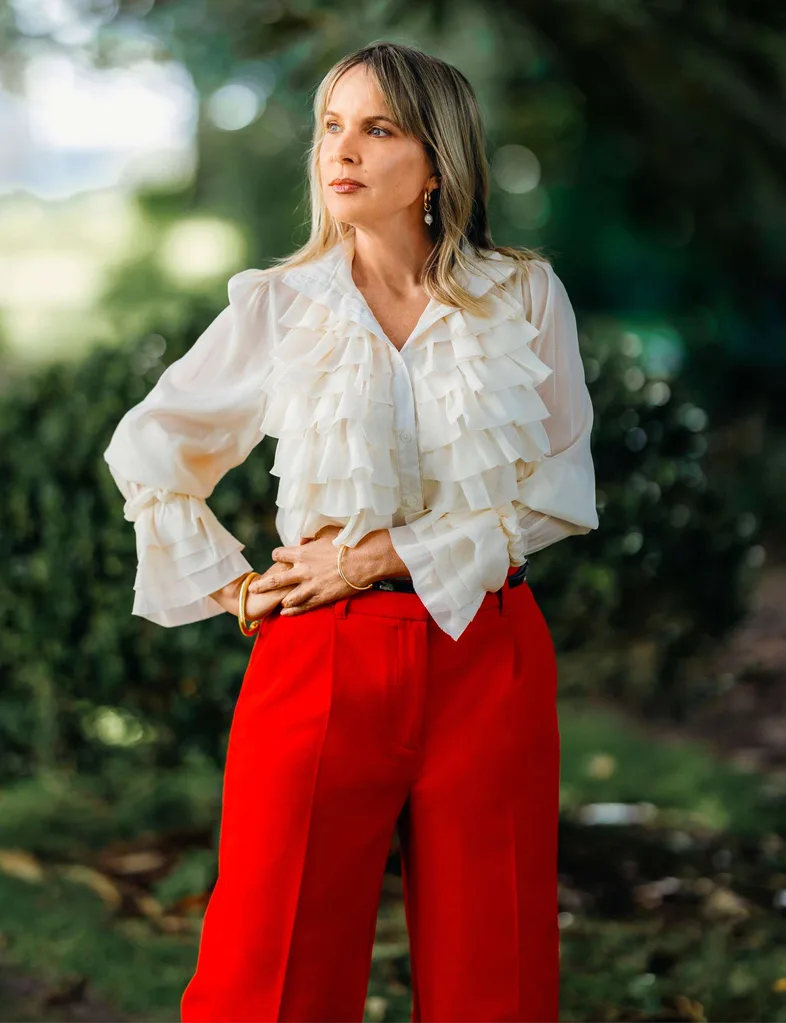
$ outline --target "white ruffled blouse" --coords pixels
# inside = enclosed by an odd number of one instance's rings
[[[441,629],[457,641],[477,612],[486,593],[502,587],[510,566],[525,564],[528,555],[570,535],[598,528],[590,437],[594,414],[585,381],[573,309],[561,280],[546,261],[531,262],[528,276],[513,260],[492,251],[457,276],[475,296],[489,293],[489,316],[480,317],[432,299],[400,351],[388,340],[352,278],[353,238],[351,234],[318,259],[300,267],[244,270],[228,280],[228,303],[187,352],[165,370],[146,397],[123,416],[103,456],[125,500],[124,516],[135,524],[138,558],[133,613],[164,626],[176,626],[219,615],[224,609],[209,595],[251,569],[240,542],[219,523],[206,501],[225,472],[243,462],[265,435],[278,438],[272,474],[279,476],[276,525],[282,544],[291,547],[329,523],[342,527],[332,544],[354,546],[370,531],[386,529],[424,605]]]

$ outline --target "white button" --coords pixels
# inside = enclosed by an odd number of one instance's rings
[[[405,430],[400,433],[400,437],[402,441],[407,442],[411,441],[411,434]]]

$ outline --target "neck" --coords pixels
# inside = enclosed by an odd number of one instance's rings
[[[352,276],[357,286],[371,288],[383,288],[390,291],[405,293],[415,290],[419,285],[422,268],[433,248],[433,243],[427,235],[419,230],[408,233],[377,233],[372,230],[356,228],[354,234],[354,254],[352,264]]]

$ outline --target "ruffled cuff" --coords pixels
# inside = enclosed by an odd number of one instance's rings
[[[132,613],[166,627],[173,627],[198,621],[224,613],[224,608],[209,595],[253,568],[241,553],[244,546],[223,527],[203,499],[133,484],[133,489],[124,506],[124,517],[135,524],[138,566],[134,587],[135,593]]]
[[[579,532],[588,532],[599,527],[596,499],[594,469],[589,456],[568,458],[564,455],[556,455],[540,461],[529,476],[518,483],[518,500],[525,508],[564,520],[580,528]]]
[[[388,528],[392,545],[408,569],[416,592],[440,628],[457,641],[477,613],[487,592],[494,592],[504,585],[510,566],[524,563],[525,559],[515,509],[510,504],[494,509],[438,514],[430,512],[408,524]]]

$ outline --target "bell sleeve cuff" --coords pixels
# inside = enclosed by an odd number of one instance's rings
[[[523,564],[520,533],[514,508],[511,504],[500,508],[457,513],[446,512],[436,516],[429,512],[407,524],[388,528],[392,545],[409,571],[415,591],[440,628],[457,641],[475,616],[487,592],[494,592],[504,585],[511,564]]]
[[[224,613],[224,608],[209,595],[253,568],[241,553],[244,546],[224,528],[203,499],[124,482],[121,489],[131,493],[124,506],[124,518],[134,523],[138,559],[132,613],[168,628],[198,621]]]

